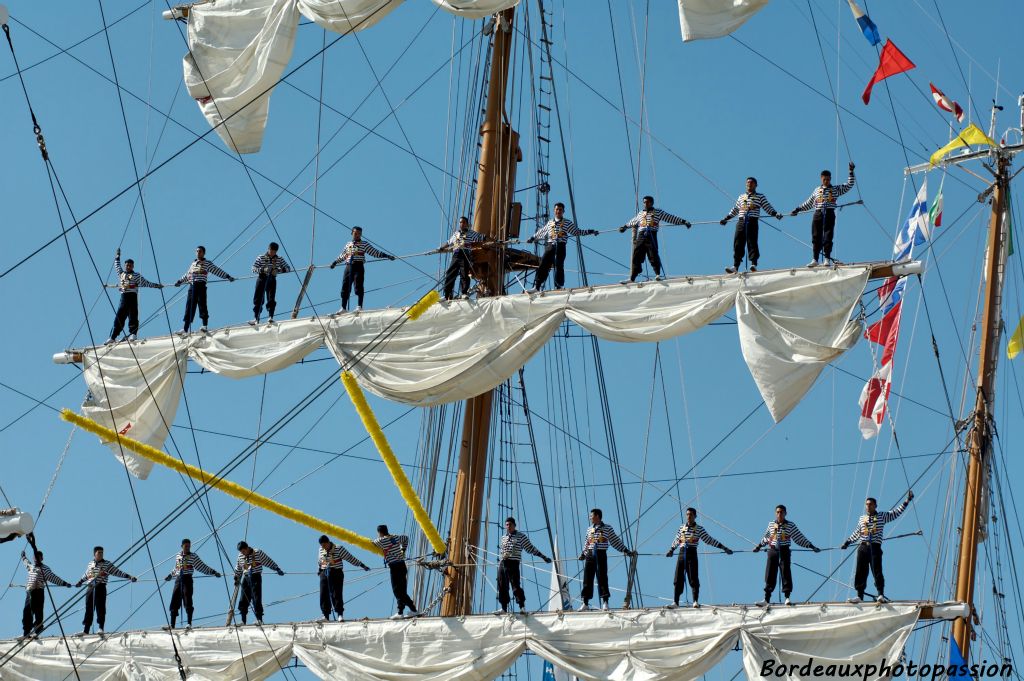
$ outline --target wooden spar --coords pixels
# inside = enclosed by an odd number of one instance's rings
[[[448,551],[450,566],[447,573],[448,580],[441,608],[441,616],[463,616],[471,614],[483,506],[493,401],[493,390],[466,401]],[[521,156],[518,146],[518,135],[505,121],[504,105],[507,89],[512,40],[513,7],[500,13],[495,21],[487,104],[481,134],[481,151],[472,228],[492,240],[503,240],[508,231],[508,220],[515,183],[515,166]],[[474,251],[474,275],[478,282],[478,296],[491,296],[504,294],[505,259],[503,249],[485,248]]]
[[[291,314],[290,319],[297,319],[301,308],[301,304],[315,269],[315,266],[311,264],[308,268],[303,280],[296,302]]]
[[[973,634],[971,620],[974,616],[974,584],[980,531],[985,522],[984,514],[987,503],[992,431],[990,426],[994,418],[995,377],[1000,351],[1001,313],[1007,240],[1007,231],[1004,216],[1010,177],[1008,171],[1011,154],[996,153],[996,180],[993,184],[985,277],[985,298],[975,405],[972,427],[968,439],[968,469],[965,492],[955,596],[956,600],[968,604],[969,610],[967,617],[956,619],[953,624],[953,636],[964,659],[969,660],[969,649]]]

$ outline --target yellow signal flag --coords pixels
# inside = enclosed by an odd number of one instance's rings
[[[972,122],[969,126],[959,133],[957,137],[931,155],[930,160],[930,165],[934,166],[946,155],[954,149],[971,145],[987,145],[994,148],[997,144]]]
[[[1008,359],[1013,360],[1024,348],[1024,317],[1022,317],[1015,330],[1008,341],[1007,348],[1007,355]]]
[[[373,441],[393,478],[401,494],[436,553],[444,554],[447,548],[445,543],[400,464],[366,399],[364,394],[354,375],[348,371],[342,371],[340,378],[368,433]]]
[[[270,512],[346,543],[378,555],[383,555],[383,551],[373,543],[371,539],[283,504],[217,475],[183,462],[154,447],[125,436],[92,420],[65,408],[61,413],[62,419],[95,434],[106,441],[117,441],[124,448],[146,459],[188,476],[212,488],[217,489],[245,503]]]

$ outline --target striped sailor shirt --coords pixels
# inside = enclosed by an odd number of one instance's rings
[[[285,273],[292,270],[284,258],[275,255],[271,256],[266,253],[263,253],[255,259],[252,268],[252,273],[260,275],[268,275],[272,277],[280,273]]]
[[[191,552],[186,554],[180,551],[175,558],[175,566],[169,576],[173,578],[179,576],[192,576],[195,570],[210,576],[215,576],[218,572],[203,562],[201,558],[195,553]]]
[[[674,540],[669,549],[674,550],[676,546],[695,547],[702,541],[713,547],[721,549],[726,548],[721,543],[709,535],[701,525],[697,524],[683,524],[678,530]]]
[[[68,587],[72,585],[57,576],[43,563],[38,563],[29,562],[23,555],[22,559],[27,571],[26,586],[26,590],[30,591],[43,588],[46,582],[59,586]]]
[[[473,243],[479,243],[486,240],[483,234],[472,230],[468,230],[464,231],[456,229],[446,244],[454,251],[462,250],[468,253]]]
[[[115,270],[118,276],[118,289],[123,293],[137,293],[139,288],[144,287],[155,288],[159,288],[160,286],[147,280],[139,273],[134,271],[130,273],[125,271],[122,267],[120,257],[116,256],[114,262]]]
[[[108,560],[104,559],[99,561],[93,560],[88,563],[84,574],[81,580],[83,582],[91,582],[94,584],[107,584],[109,576],[122,577],[120,578],[131,579],[131,575],[125,573]]]
[[[343,560],[357,567],[364,568],[367,566],[342,546],[332,544],[330,549],[320,548],[318,554],[318,567],[321,571],[329,568],[334,569],[343,570]]]
[[[187,283],[191,284],[196,283],[206,283],[208,279],[208,275],[212,274],[223,279],[229,279],[232,277],[210,261],[205,259],[194,259],[185,274],[177,280],[176,284]]]
[[[775,521],[770,522],[764,535],[758,545],[772,548],[789,547],[792,541],[805,548],[814,548],[813,544],[804,536],[798,528],[795,523],[788,520],[782,523]]]
[[[405,552],[409,543],[409,538],[405,535],[397,535],[391,534],[381,537],[375,538],[371,541],[384,552],[384,563],[388,566],[405,560]]]
[[[858,542],[863,543],[880,544],[883,540],[884,529],[886,524],[899,518],[908,507],[910,502],[905,499],[900,505],[890,511],[868,515],[861,515],[855,529],[846,541],[850,543]]]
[[[235,578],[239,578],[244,574],[256,575],[257,574],[262,574],[264,566],[276,572],[281,570],[274,560],[260,549],[253,549],[253,551],[247,555],[240,551],[237,558],[234,573]]]
[[[593,555],[594,551],[607,551],[609,545],[624,553],[628,553],[629,549],[625,545],[622,540],[615,532],[611,526],[602,522],[597,524],[589,526],[586,534],[583,553],[587,555]]]
[[[364,263],[367,254],[373,257],[382,258],[388,257],[386,253],[369,245],[366,241],[360,240],[348,242],[342,251],[332,264],[348,264],[354,262]]]
[[[801,211],[807,210],[813,207],[816,210],[834,210],[837,205],[836,199],[848,192],[854,187],[855,181],[854,173],[850,171],[847,183],[842,185],[831,185],[827,187],[820,185],[814,189],[809,198],[796,209]]]
[[[687,224],[686,220],[662,210],[653,208],[650,210],[641,210],[636,216],[626,223],[626,227],[633,227],[637,229],[636,234],[637,238],[645,238],[649,233],[656,234],[662,221],[675,225],[682,225]]]
[[[533,238],[536,240],[546,239],[549,244],[560,243],[566,243],[569,236],[582,236],[586,233],[579,229],[573,221],[566,218],[560,220],[552,219],[535,233]]]
[[[764,194],[756,192],[746,192],[739,195],[734,206],[727,215],[725,219],[729,219],[735,216],[742,218],[746,217],[753,218],[759,218],[762,207],[767,214],[773,217],[780,216],[767,199]]]
[[[543,553],[532,544],[527,535],[517,530],[511,534],[507,533],[502,535],[499,541],[499,560],[514,560],[519,561],[523,551],[538,557],[543,557]]]

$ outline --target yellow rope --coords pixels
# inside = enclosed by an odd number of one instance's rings
[[[344,370],[341,374],[341,379],[369,435],[376,445],[402,496],[413,513],[417,521],[430,542],[435,552],[441,554],[446,551],[446,546],[439,533],[392,450],[354,375],[350,372]]]
[[[235,483],[183,462],[145,443],[120,435],[115,431],[99,424],[93,420],[75,413],[65,408],[61,413],[61,418],[99,436],[106,441],[119,441],[124,448],[148,460],[176,471],[249,504],[276,514],[317,531],[376,554],[383,555],[382,551],[368,538],[285,505]]]
[[[440,300],[440,295],[436,290],[432,290],[425,295],[407,311],[407,315],[411,320],[415,320],[434,304]]]

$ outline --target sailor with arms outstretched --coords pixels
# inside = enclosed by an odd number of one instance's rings
[[[633,231],[631,265],[630,278],[622,283],[633,283],[642,270],[645,259],[649,260],[658,281],[663,278],[658,242],[658,232],[662,221],[669,224],[686,226],[688,229],[693,225],[685,219],[655,208],[653,196],[644,196],[643,201],[643,209],[624,225],[619,228],[621,234],[632,227]]]
[[[875,587],[877,591],[876,602],[882,604],[890,601],[884,594],[885,582],[882,567],[882,545],[885,525],[899,518],[908,507],[914,497],[912,489],[904,501],[898,506],[890,511],[878,513],[876,499],[872,497],[867,498],[865,504],[865,514],[859,517],[857,526],[840,547],[845,550],[853,543],[858,543],[857,560],[854,583],[858,595],[848,600],[852,603],[860,603],[864,597],[869,569],[874,578]]]
[[[722,550],[728,555],[732,555],[733,551],[709,535],[704,528],[696,523],[697,510],[691,507],[686,509],[686,521],[679,529],[665,556],[671,557],[678,546],[680,550],[675,572],[673,607],[678,607],[680,597],[688,580],[692,592],[694,608],[700,608],[699,597],[700,584],[698,573],[698,546],[701,541],[709,545]]]
[[[628,556],[634,557],[638,554],[627,547],[611,526],[603,522],[603,513],[601,509],[595,508],[590,511],[590,525],[587,529],[583,550],[578,558],[585,561],[581,597],[583,602],[582,611],[591,610],[590,604],[593,594],[593,583],[596,575],[602,610],[608,610],[610,594],[608,583],[607,550],[611,546]]]
[[[760,551],[762,547],[767,547],[767,558],[764,588],[764,599],[756,603],[761,608],[769,604],[781,570],[782,591],[785,597],[785,605],[792,605],[790,598],[793,588],[790,547],[793,542],[817,553],[821,550],[808,540],[800,531],[796,524],[786,519],[787,510],[785,506],[780,504],[775,509],[776,516],[774,521],[770,522],[763,537],[753,548],[754,553]]]

